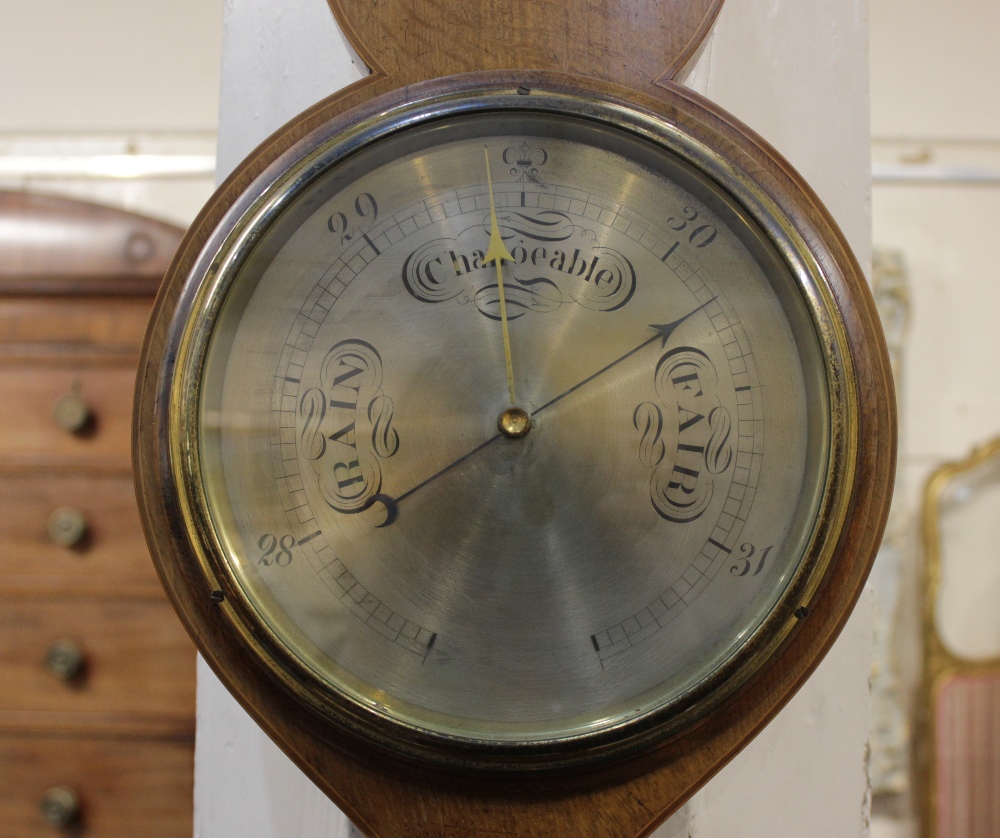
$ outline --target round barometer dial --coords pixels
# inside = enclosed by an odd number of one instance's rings
[[[824,254],[746,171],[672,121],[587,90],[546,89],[543,83],[519,89],[475,82],[315,131],[255,181],[217,226],[188,276],[165,341],[162,479],[190,571],[222,604],[225,627],[245,642],[260,670],[331,725],[384,751],[441,764],[513,769],[565,766],[624,755],[677,733],[720,707],[772,659],[810,609],[840,533],[853,478],[858,407],[848,346],[823,266]]]

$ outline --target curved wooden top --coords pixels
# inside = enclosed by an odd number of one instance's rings
[[[492,0],[472,0],[458,3],[445,0],[329,0],[330,7],[351,43],[376,76],[389,76],[397,87],[447,75],[483,70],[535,69],[577,74],[624,85],[645,92],[672,78],[697,49],[710,29],[724,0]]]
[[[62,197],[24,192],[0,192],[0,294],[33,293],[137,295],[154,295],[185,231],[175,226],[127,211]]]

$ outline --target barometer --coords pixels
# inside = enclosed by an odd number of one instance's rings
[[[136,439],[140,497],[155,561],[180,614],[219,675],[292,757],[372,835],[440,835],[462,823],[467,835],[503,823],[510,834],[569,834],[570,808],[628,792],[646,802],[572,834],[637,834],[659,821],[756,731],[803,680],[835,635],[860,589],[885,517],[894,435],[886,361],[862,277],[836,228],[805,186],[757,138],[690,92],[668,85],[655,97],[585,78],[538,70],[477,73],[414,85],[313,122],[225,194],[174,265],[148,337],[137,404]]]

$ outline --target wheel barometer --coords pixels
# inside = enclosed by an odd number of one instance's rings
[[[664,55],[623,48],[622,18],[573,32],[604,13],[593,5],[496,3],[538,23],[497,37],[470,8],[397,2],[332,4],[345,30],[377,73],[292,122],[244,163],[197,220],[171,268],[147,338],[138,390],[135,440],[140,503],[158,569],[180,615],[223,682],[296,762],[372,836],[469,834],[644,835],[754,735],[802,683],[845,622],[874,556],[888,504],[895,422],[885,353],[863,277],[834,223],[790,167],[757,137],[705,100],[663,78]],[[670,4],[638,3],[634,25],[659,28],[678,65],[691,53],[719,5],[702,1],[680,12]],[[577,67],[551,45],[560,34],[603,42],[604,67]],[[408,31],[441,35],[428,52],[392,48],[399,21],[419,8],[424,17]],[[485,46],[470,59],[447,51],[457,34]]]

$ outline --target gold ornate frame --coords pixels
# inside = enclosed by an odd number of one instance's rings
[[[934,471],[925,484],[921,517],[921,535],[924,546],[924,564],[921,591],[921,629],[923,646],[922,673],[916,704],[914,733],[917,791],[922,838],[938,838],[939,798],[938,792],[939,770],[938,730],[936,712],[943,688],[957,677],[1000,675],[1000,656],[974,660],[957,655],[946,646],[937,628],[936,613],[942,578],[941,501],[950,484],[960,476],[974,471],[1000,456],[1000,436],[974,448],[965,459],[944,464]]]

